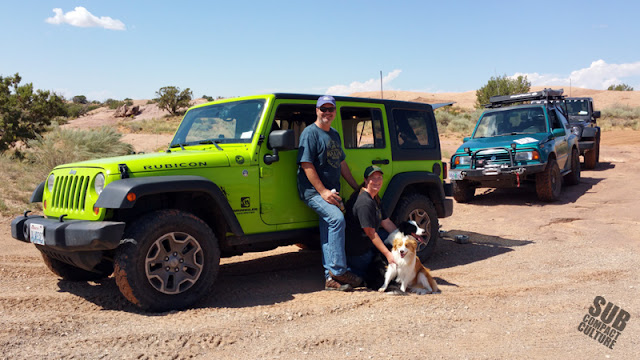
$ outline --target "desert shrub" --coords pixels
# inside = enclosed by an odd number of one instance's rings
[[[614,106],[601,110],[601,118],[597,120],[599,125],[604,131],[616,128],[623,128],[621,129],[629,128],[635,130],[640,130],[640,107],[632,107],[625,105],[616,104]]]
[[[511,78],[506,75],[501,76],[491,77],[489,81],[482,87],[476,91],[476,108],[481,108],[484,104],[488,104],[491,96],[516,94],[529,92],[531,84],[532,83],[528,81],[526,76],[519,76],[516,78]]]
[[[77,95],[72,98],[72,102],[75,104],[87,104],[88,102],[86,96],[82,95]]]
[[[124,127],[125,132],[152,134],[174,134],[182,119],[180,116],[168,116],[160,119],[155,118],[135,121],[122,122],[118,125]]]
[[[32,210],[40,210],[39,204],[30,204],[29,199],[34,189],[44,178],[33,175],[33,165],[28,162],[14,158],[8,151],[3,154],[0,154],[0,214],[7,216],[14,216],[28,208]]]
[[[56,94],[49,91],[34,90],[32,82],[20,86],[21,78],[17,73],[11,77],[0,77],[0,152],[4,152],[18,142],[34,138],[48,127],[54,117],[67,115],[63,99]]]
[[[46,177],[47,173],[57,165],[98,158],[129,154],[133,152],[133,147],[129,144],[121,142],[122,134],[110,127],[103,127],[96,130],[79,130],[55,128],[47,133],[27,142],[26,158],[36,166],[35,172],[42,178]]]
[[[445,107],[436,110],[435,115],[439,131],[441,133],[451,132],[452,133],[461,133],[466,136],[470,135],[476,123],[483,111],[483,109],[479,109],[471,111],[466,111],[460,108],[454,107]]]
[[[114,110],[121,106],[125,104],[125,102],[109,98],[104,103],[109,109]]]
[[[188,87],[182,91],[177,87],[173,86],[167,86],[160,88],[156,93],[157,97],[156,100],[159,107],[169,112],[173,115],[178,115],[179,109],[184,108],[188,108],[192,99],[192,92]]]
[[[629,84],[618,84],[610,85],[607,90],[612,91],[634,91],[634,88],[628,85]]]

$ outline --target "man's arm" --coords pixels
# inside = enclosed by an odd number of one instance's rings
[[[344,159],[341,163],[341,174],[347,182],[354,190],[358,190],[359,189],[359,185],[355,180],[345,160]]]
[[[313,164],[309,162],[301,162],[300,166],[303,170],[309,181],[312,185],[325,201],[329,203],[334,205],[339,206],[339,200],[340,198],[338,194],[333,194],[330,189],[327,189],[321,181]]]

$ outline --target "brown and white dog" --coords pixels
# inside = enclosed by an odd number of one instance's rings
[[[395,263],[388,266],[385,273],[385,280],[383,285],[378,291],[383,292],[386,290],[390,282],[395,279],[400,283],[400,288],[402,292],[406,292],[408,288],[412,292],[421,295],[429,293],[439,293],[440,291],[435,281],[431,276],[428,269],[423,266],[416,253],[417,247],[417,240],[410,234],[405,234],[399,231],[394,234],[393,241],[392,253]]]

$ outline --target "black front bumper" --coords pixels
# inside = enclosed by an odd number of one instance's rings
[[[474,181],[493,180],[500,178],[512,178],[517,175],[524,176],[541,172],[546,168],[546,163],[541,164],[514,166],[505,166],[487,167],[479,169],[449,169],[449,175],[451,180],[470,180]]]
[[[14,219],[11,223],[11,227],[12,237],[18,240],[26,242],[30,242],[30,238],[29,229],[31,224],[38,224],[44,226],[44,244],[39,245],[53,250],[66,252],[111,250],[118,247],[122,238],[125,227],[125,222],[99,221],[75,220],[67,220],[49,219],[36,215],[31,216],[21,216]]]

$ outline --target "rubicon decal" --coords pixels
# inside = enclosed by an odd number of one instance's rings
[[[153,165],[145,165],[143,169],[146,170],[159,170],[163,169],[182,168],[186,168],[203,167],[207,166],[207,162],[184,162],[182,163],[165,164]]]

